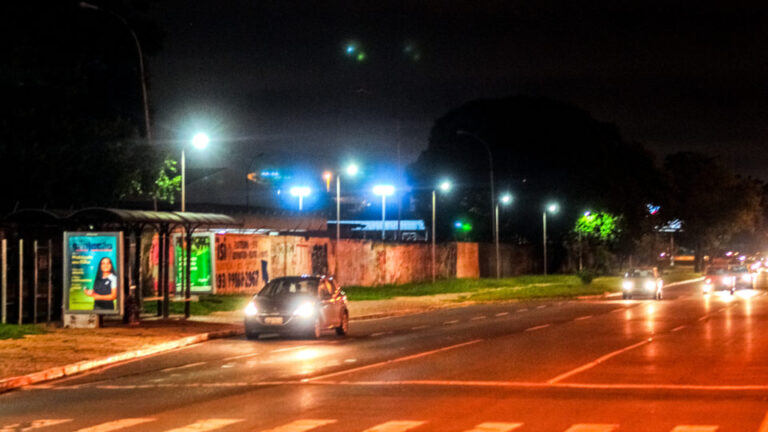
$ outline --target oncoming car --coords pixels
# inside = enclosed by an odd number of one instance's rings
[[[636,296],[641,297],[650,297],[658,300],[662,300],[662,293],[663,283],[655,267],[642,267],[640,268],[634,268],[625,273],[622,283],[622,297],[625,299],[630,299]]]
[[[734,279],[734,289],[752,289],[754,286],[754,275],[750,271],[748,267],[744,265],[735,265],[731,267],[730,272]]]
[[[256,339],[262,334],[273,333],[319,338],[323,333],[333,331],[342,337],[348,333],[349,317],[346,295],[335,283],[332,278],[321,276],[294,276],[276,278],[267,283],[261,291],[252,298],[245,309],[245,330],[248,339]]]
[[[735,290],[735,276],[726,267],[710,266],[706,272],[703,288],[704,295],[716,291],[728,291],[732,294]]]

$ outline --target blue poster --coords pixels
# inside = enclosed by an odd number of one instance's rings
[[[85,312],[97,314],[121,314],[122,291],[121,280],[121,233],[75,233],[67,232],[64,237],[65,246],[64,263],[66,283],[65,290],[66,311],[72,313]]]

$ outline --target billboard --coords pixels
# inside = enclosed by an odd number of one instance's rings
[[[196,294],[211,293],[215,293],[214,280],[214,264],[212,252],[213,238],[214,233],[193,233],[192,241],[190,270],[191,288],[191,293]],[[179,293],[184,285],[184,270],[186,266],[186,252],[183,241],[183,235],[173,235],[175,276],[177,289]]]
[[[123,289],[122,285],[123,269],[122,262],[123,238],[121,232],[64,232],[64,314],[121,314],[123,309]]]

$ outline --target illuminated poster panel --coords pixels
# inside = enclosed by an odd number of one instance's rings
[[[123,275],[122,258],[123,237],[121,232],[64,232],[64,314],[97,314],[101,315],[122,314],[123,306],[123,294],[122,279]]]

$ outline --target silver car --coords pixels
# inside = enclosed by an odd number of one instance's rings
[[[663,282],[656,267],[641,267],[631,269],[625,273],[622,283],[622,295],[624,299],[630,299],[634,297],[646,297],[653,298],[661,301],[663,293]]]

